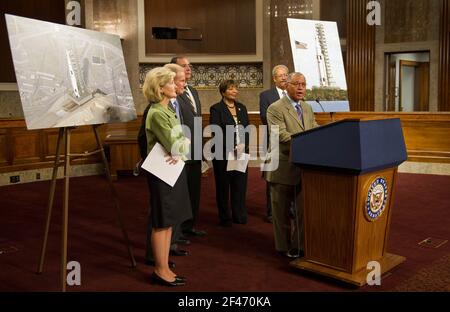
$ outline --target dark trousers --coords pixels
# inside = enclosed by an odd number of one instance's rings
[[[266,213],[267,217],[271,217],[272,215],[272,207],[271,203],[270,188],[270,183],[268,182],[266,182],[266,210],[267,208]]]
[[[201,183],[201,178],[202,174],[201,169],[201,161],[195,161],[193,162],[188,162],[185,164],[187,173],[188,187],[193,218],[193,219],[185,221],[181,226],[181,230],[184,232],[194,230],[198,215],[200,203]],[[180,231],[177,231],[178,235]]]
[[[247,182],[247,171],[244,173],[236,171],[226,171],[227,165],[227,160],[213,160],[213,164],[216,188],[216,202],[217,204],[220,222],[224,223],[232,221],[236,223],[247,223],[247,214],[245,202],[246,198]],[[231,213],[230,215],[229,203],[231,200]]]

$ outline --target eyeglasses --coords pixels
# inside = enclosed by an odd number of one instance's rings
[[[288,77],[288,74],[280,74],[276,75],[277,79],[279,77],[284,78]]]
[[[306,83],[294,82],[289,82],[289,84],[294,85],[292,86],[298,87],[300,86],[304,88],[305,86],[306,88]]]

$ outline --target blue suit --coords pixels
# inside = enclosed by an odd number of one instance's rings
[[[261,120],[264,125],[267,125],[267,118],[266,116],[268,107],[273,103],[279,100],[280,98],[277,90],[276,87],[271,87],[273,88],[264,91],[260,93],[260,104],[259,102],[260,110],[260,114]]]

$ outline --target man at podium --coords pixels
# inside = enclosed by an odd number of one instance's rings
[[[273,212],[273,223],[275,243],[275,247],[278,252],[294,258],[303,256],[304,233],[303,228],[303,210],[298,199],[301,190],[300,169],[292,164],[290,160],[291,144],[291,136],[318,126],[311,106],[304,101],[306,94],[306,79],[303,74],[296,72],[288,74],[287,95],[269,106],[267,113],[267,119],[269,130],[271,136],[278,132],[279,140],[279,146],[269,146],[269,158],[279,157],[279,166],[270,171],[265,171],[264,176],[269,183],[271,201]]]

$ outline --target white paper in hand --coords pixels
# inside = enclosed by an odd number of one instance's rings
[[[183,160],[179,160],[175,165],[170,164],[165,160],[168,154],[162,145],[158,143],[156,143],[151,151],[146,158],[143,164],[142,163],[142,168],[156,176],[169,185],[173,187],[178,179],[182,171],[185,164]]]
[[[247,166],[250,158],[250,154],[242,153],[238,159],[235,159],[234,154],[233,152],[229,152],[228,156],[227,165],[227,171],[233,171],[246,172]]]

